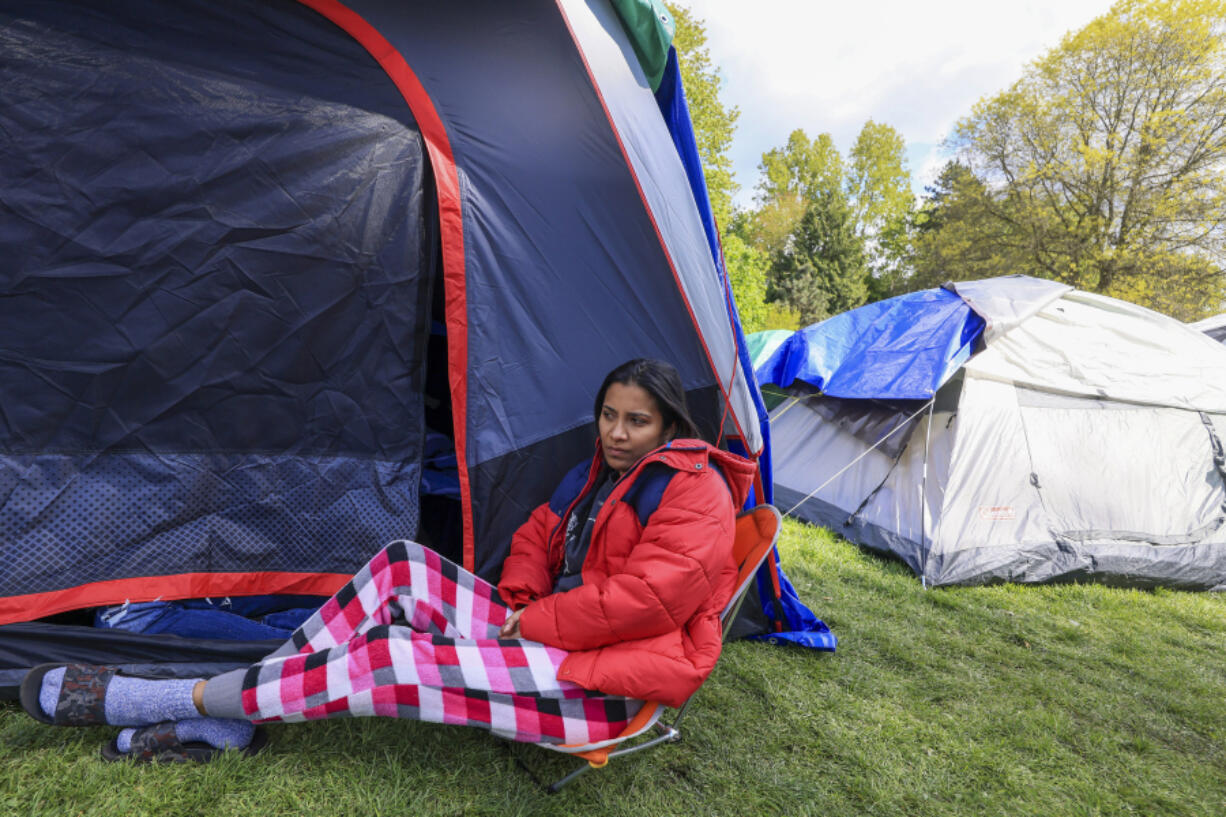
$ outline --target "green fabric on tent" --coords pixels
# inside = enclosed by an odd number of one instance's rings
[[[751,333],[746,336],[746,345],[752,365],[755,370],[763,363],[794,333],[790,330],[775,329]],[[766,409],[770,413],[787,398],[787,392],[772,384],[760,384],[760,389]]]
[[[675,24],[671,14],[661,0],[613,0],[613,4],[630,38],[636,55],[648,79],[653,92],[659,88],[666,65],[670,46],[675,32]]]
[[[777,329],[757,332],[747,335],[746,340],[747,349],[753,366],[756,370],[793,332],[789,330]]]

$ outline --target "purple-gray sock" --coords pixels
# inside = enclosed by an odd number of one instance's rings
[[[201,679],[146,679],[116,676],[108,683],[104,702],[104,715],[107,723],[122,726],[141,726],[168,720],[177,720],[201,717],[192,699],[193,688]],[[44,713],[53,717],[58,702],[65,671],[62,667],[46,673],[40,690],[39,701]]]
[[[255,728],[250,721],[239,719],[209,718],[194,718],[176,721],[175,732],[180,742],[205,742],[217,749],[234,748],[242,749],[250,744]],[[133,728],[127,728],[122,730],[117,738],[117,749],[125,753],[131,751],[131,741],[137,730]]]
[[[39,703],[42,710],[49,717],[53,717],[58,701],[66,669],[61,667],[50,671],[45,674],[40,688]]]

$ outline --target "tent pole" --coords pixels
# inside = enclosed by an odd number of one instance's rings
[[[926,527],[927,506],[926,497],[926,485],[928,470],[930,441],[932,420],[935,403],[935,393],[928,405],[928,414],[926,420],[925,445],[921,484],[921,549],[923,556],[923,563],[921,573],[921,583],[923,588],[927,590],[926,571],[929,551],[925,549],[928,542]]]

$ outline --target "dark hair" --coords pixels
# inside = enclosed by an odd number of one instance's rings
[[[636,385],[644,389],[655,401],[661,413],[665,430],[672,428],[674,437],[699,438],[700,434],[689,412],[680,375],[672,365],[661,360],[639,358],[628,361],[617,367],[608,374],[599,388],[594,405],[594,418],[598,424],[601,415],[607,390],[614,383],[625,385]]]

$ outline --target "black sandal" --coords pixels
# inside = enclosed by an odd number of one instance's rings
[[[138,729],[132,738],[131,747],[127,753],[118,749],[117,738],[102,746],[101,753],[102,759],[109,762],[130,761],[137,763],[150,763],[157,762],[180,763],[186,762],[207,763],[221,755],[227,749],[218,749],[207,743],[199,741],[182,742],[178,739],[174,721],[167,721]],[[248,746],[234,749],[249,757],[255,755],[264,749],[268,743],[267,732],[261,727],[256,727]]]
[[[21,683],[19,695],[21,704],[26,713],[40,722],[62,726],[84,726],[105,725],[105,694],[107,686],[116,673],[115,668],[81,664],[60,664],[51,663],[38,666],[28,672]],[[48,672],[63,667],[65,672],[54,715],[50,717],[43,711],[39,700],[43,681]]]

